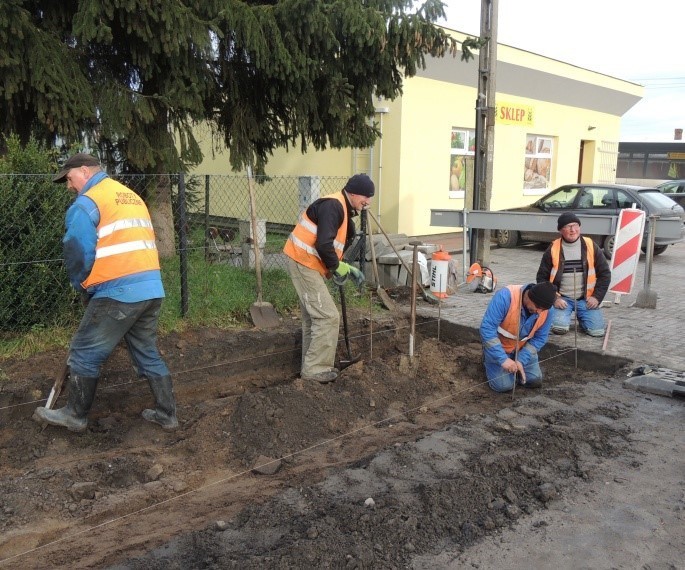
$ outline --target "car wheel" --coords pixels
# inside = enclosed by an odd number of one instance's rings
[[[607,259],[611,259],[612,254],[614,248],[615,236],[611,235],[612,236],[606,236],[603,242],[602,248],[603,252]]]
[[[661,254],[667,249],[668,245],[654,245],[654,248],[653,253],[655,256]],[[644,248],[641,248],[642,253],[646,254],[646,248],[642,247]]]
[[[514,230],[497,230],[496,240],[499,247],[504,248],[511,248],[516,247],[519,241],[519,232]]]

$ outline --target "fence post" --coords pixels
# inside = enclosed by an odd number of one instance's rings
[[[179,177],[178,202],[179,228],[180,262],[181,305],[181,316],[185,317],[188,311],[188,271],[187,248],[188,239],[187,238],[187,223],[186,206],[185,183],[184,174],[180,172]]]
[[[314,176],[298,176],[299,200],[299,213],[303,212],[312,202],[321,197],[321,178]]]
[[[208,261],[209,255],[209,238],[208,234],[209,228],[210,204],[210,175],[205,175],[205,200],[204,223],[204,245],[205,261]]]
[[[365,257],[366,253],[365,246],[366,246],[367,230],[368,223],[367,222],[367,212],[364,208],[360,214],[360,231],[361,235],[360,240],[359,261],[359,265],[360,271],[364,272],[366,268],[365,267],[366,260]]]

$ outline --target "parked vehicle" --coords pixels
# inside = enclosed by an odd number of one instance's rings
[[[656,186],[659,191],[666,195],[685,208],[685,180],[670,180]]]
[[[571,184],[557,188],[530,205],[506,210],[516,212],[534,212],[561,213],[568,211],[581,215],[618,215],[620,209],[634,207],[644,210],[648,215],[656,215],[662,219],[679,218],[683,224],[680,240],[674,241],[656,237],[654,251],[655,255],[663,253],[670,244],[685,240],[685,209],[670,198],[656,189],[637,186],[609,184]],[[549,242],[558,237],[558,233],[543,232],[532,229],[519,231],[505,229],[496,231],[496,242],[501,248],[514,247],[523,242]],[[585,233],[601,246],[606,256],[610,259],[614,246],[615,235],[594,235]],[[642,242],[645,251],[647,231]]]

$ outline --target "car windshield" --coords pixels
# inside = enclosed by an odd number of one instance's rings
[[[644,192],[640,192],[640,197],[649,205],[658,209],[671,208],[678,205],[673,199],[666,195],[660,192],[656,191],[646,191]]]
[[[563,187],[542,198],[536,203],[544,210],[570,208],[572,205],[578,191],[578,187]]]
[[[656,187],[663,193],[675,193],[678,187],[678,184],[674,182],[670,182],[666,183],[663,183]]]

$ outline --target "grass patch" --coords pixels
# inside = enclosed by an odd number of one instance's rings
[[[181,277],[178,257],[162,260],[162,277],[166,294],[162,307],[159,323],[159,335],[199,327],[212,327],[224,329],[248,328],[254,326],[249,311],[250,307],[257,299],[257,282],[255,270],[247,270],[224,263],[209,263],[205,260],[203,249],[188,253],[188,310],[185,317],[181,317]],[[29,332],[0,334],[0,360],[11,358],[25,358],[38,353],[56,349],[67,349],[79,322],[75,321],[63,326],[50,328],[35,326]],[[283,317],[299,314],[299,300],[288,274],[284,269],[269,269],[262,272],[262,300],[272,304],[277,313]],[[365,289],[360,292],[349,282],[345,284],[347,307],[369,309],[370,292]],[[327,283],[334,299],[339,306],[339,288],[330,279]],[[382,311],[381,306],[376,302],[373,311]],[[277,244],[268,244],[277,251]]]

